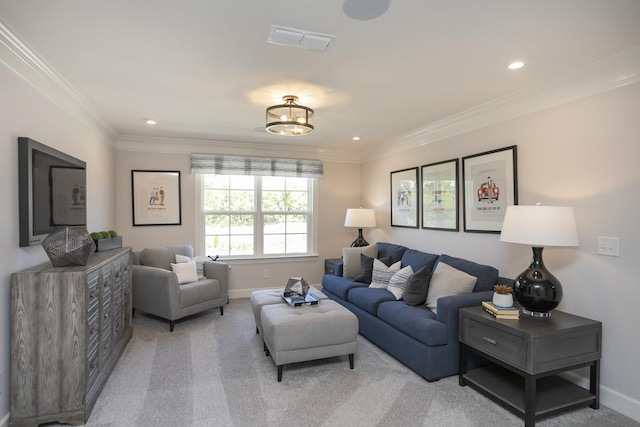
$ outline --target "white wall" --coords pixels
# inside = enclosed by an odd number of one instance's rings
[[[19,248],[19,240],[17,142],[18,136],[26,136],[85,161],[87,166],[88,229],[108,229],[115,226],[115,148],[107,143],[102,136],[81,124],[41,95],[31,86],[4,67],[0,67],[0,144],[0,192],[3,196],[4,202],[0,214],[0,252],[2,256],[0,267],[0,369],[2,376],[0,403],[0,424],[9,412],[10,346],[10,277],[11,273],[48,261],[42,246]]]
[[[362,202],[377,209],[379,226],[372,235],[377,241],[390,241],[431,252],[449,254],[496,266],[503,276],[514,277],[528,266],[531,255],[530,247],[499,242],[499,235],[395,228],[389,226],[389,172],[396,170],[465,156],[517,144],[519,204],[569,205],[575,208],[580,244],[578,248],[546,248],[544,256],[546,266],[563,283],[564,297],[558,309],[603,322],[603,344],[601,372],[602,403],[640,421],[640,371],[637,366],[640,355],[637,327],[640,296],[636,267],[640,257],[640,228],[638,224],[640,177],[640,122],[637,115],[640,110],[640,84],[634,84],[497,125],[467,133],[421,147],[362,164]],[[620,238],[620,257],[596,256],[596,236],[616,236]]]
[[[119,150],[117,156],[117,232],[123,236],[123,244],[138,250],[148,247],[190,243],[196,248],[196,237],[195,176],[190,173],[190,151],[203,152],[203,148],[183,140],[180,151],[168,154],[150,152]],[[232,266],[230,278],[230,298],[249,297],[251,290],[283,286],[289,277],[302,275],[309,284],[319,284],[324,270],[324,259],[340,257],[342,247],[349,245],[356,235],[355,230],[344,228],[344,216],[347,208],[359,206],[360,195],[360,168],[358,164],[330,161],[324,161],[324,176],[317,181],[318,191],[318,202],[317,257],[293,260],[228,261]],[[133,226],[131,200],[131,170],[181,170],[182,210],[182,226]],[[283,153],[276,153],[272,148],[267,151],[250,153],[254,155],[291,157]],[[208,144],[208,150],[216,150],[217,144],[212,142]],[[264,278],[263,270],[268,270],[268,278]],[[148,144],[154,146],[154,141],[149,139]]]

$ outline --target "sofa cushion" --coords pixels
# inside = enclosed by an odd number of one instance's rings
[[[363,287],[359,287],[357,288],[353,288],[349,290],[348,301],[375,316],[377,313],[378,306],[383,302],[388,301],[395,301],[395,297],[387,289]]]
[[[146,248],[141,251],[140,256],[140,263],[143,265],[160,268],[171,271],[171,263],[176,263],[175,255],[179,254],[190,257],[193,257],[193,249],[191,245],[187,244],[186,245],[172,246],[153,248]]]
[[[413,306],[421,305],[425,303],[432,274],[431,270],[426,267],[423,267],[408,278],[405,290],[402,298],[406,304]]]
[[[377,244],[372,244],[372,245],[361,247],[351,247],[343,248],[343,277],[352,279],[353,278],[360,273],[361,265],[361,260],[360,255],[363,254],[373,258],[377,257],[378,253]]]
[[[476,284],[472,292],[491,291],[498,278],[498,270],[491,266],[483,265],[470,261],[464,259],[458,258],[444,254],[439,257],[438,262],[444,262],[450,266],[464,272],[477,278]]]
[[[182,285],[179,288],[180,307],[185,307],[201,303],[205,301],[209,301],[220,297],[222,292],[222,287],[220,281],[217,279],[207,279]]]
[[[395,273],[393,275],[390,279],[387,288],[387,290],[391,292],[397,300],[402,299],[409,277],[413,275],[413,268],[409,265],[402,268]]]
[[[359,282],[355,282],[351,279],[333,275],[324,275],[322,281],[322,289],[344,300],[347,300],[348,294],[350,289],[358,287],[366,287],[369,285]]]
[[[471,293],[476,283],[476,278],[443,262],[438,262],[430,283],[425,305],[435,313],[437,313],[437,300],[442,297],[467,293]]]
[[[389,256],[391,259],[390,265],[394,263],[401,260],[404,253],[408,248],[407,247],[391,243],[379,242],[377,243],[378,251],[378,257],[380,258]]]
[[[372,280],[373,262],[375,258],[371,257],[361,254],[361,268],[360,273],[353,278],[353,280],[359,282],[363,283],[370,284]],[[379,258],[381,262],[388,266],[390,265],[390,257]]]
[[[394,273],[400,270],[401,263],[399,261],[389,266],[386,265],[381,261],[377,259],[374,259],[373,266],[372,279],[371,283],[368,287],[375,288],[382,288],[386,289],[388,285],[390,279]]]
[[[427,345],[432,346],[447,345],[447,326],[443,323],[435,320],[435,314],[423,305],[419,306],[410,306],[401,301],[381,302],[377,310],[378,317],[407,335]]]
[[[181,263],[171,263],[172,271],[177,275],[178,284],[182,284],[195,282],[199,280],[197,275],[196,264],[197,263],[193,260]]]
[[[401,261],[403,267],[410,265],[415,273],[423,267],[427,267],[431,271],[433,271],[435,264],[439,257],[439,255],[432,254],[412,249],[407,249],[402,256]]]

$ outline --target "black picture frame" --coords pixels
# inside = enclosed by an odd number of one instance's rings
[[[459,158],[449,160],[428,164],[421,166],[421,182],[420,186],[422,206],[422,228],[425,229],[459,232]]]
[[[391,192],[390,196],[391,226],[411,228],[418,228],[419,199],[418,178],[418,167],[414,167],[390,172],[390,188]]]
[[[464,227],[464,232],[493,233],[500,233],[507,206],[518,204],[517,178],[517,146],[513,145],[468,156],[462,158]]]
[[[160,170],[131,170],[132,182],[132,204],[133,226],[181,225],[181,192],[180,171]]]

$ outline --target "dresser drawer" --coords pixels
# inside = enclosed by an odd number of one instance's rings
[[[489,325],[473,321],[463,317],[460,324],[460,341],[482,352],[512,365],[521,369],[525,369],[527,364],[528,344],[527,340],[522,337],[494,328]]]
[[[99,275],[96,273],[87,276],[87,313],[90,315],[96,311],[98,307],[99,303]]]

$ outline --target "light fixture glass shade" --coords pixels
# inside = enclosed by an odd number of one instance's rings
[[[291,95],[287,95],[283,97],[284,104],[275,105],[271,106],[266,109],[266,130],[270,133],[277,135],[290,136],[297,136],[306,135],[312,133],[314,128],[311,122],[315,112],[311,108],[297,104],[298,97]]]
[[[542,256],[543,246],[575,246],[579,244],[574,212],[573,207],[537,206],[511,206],[507,207],[501,233],[500,240],[506,242],[532,245],[533,255],[530,266],[515,279],[513,291],[514,297],[523,308],[523,313],[538,317],[550,317],[550,312],[558,306],[563,296],[563,290],[559,280],[544,266]]]
[[[375,211],[373,209],[353,208],[349,208],[346,213],[344,227],[367,228],[373,228],[377,226],[375,215]]]
[[[375,215],[375,211],[372,209],[364,209],[360,208],[356,209],[349,208],[346,213],[344,227],[353,227],[358,228],[358,237],[352,242],[351,246],[356,247],[367,246],[369,243],[364,238],[362,234],[362,228],[372,228],[377,226]]]

